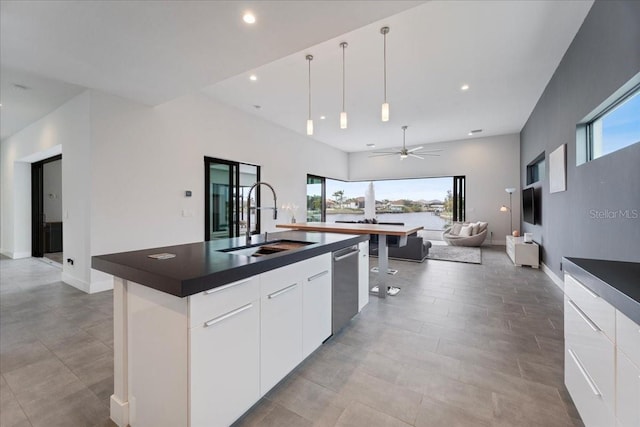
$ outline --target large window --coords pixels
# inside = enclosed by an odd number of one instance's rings
[[[421,226],[429,230],[442,230],[453,221],[464,221],[465,209],[465,176],[448,177],[348,182],[309,175],[307,179],[307,220],[332,222],[341,221],[360,221],[374,216],[378,222],[402,222],[410,226]],[[370,182],[373,186],[375,211],[367,204],[371,199],[367,195],[370,188]]]
[[[621,89],[609,100],[589,115],[577,127],[577,163],[579,164],[596,159],[640,142],[640,83],[628,90]]]

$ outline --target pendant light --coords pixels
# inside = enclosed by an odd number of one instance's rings
[[[340,129],[347,129],[347,115],[345,107],[345,49],[348,45],[347,42],[343,42],[339,44],[342,49],[342,110],[340,114]]]
[[[381,112],[381,121],[385,122],[389,121],[389,105],[387,101],[387,83],[386,60],[386,36],[389,32],[389,27],[383,27],[379,30],[383,36],[384,42],[384,54],[383,58],[384,62],[384,101],[382,105]]]
[[[309,54],[310,55],[306,55],[306,59],[308,62],[308,110],[307,131],[307,135],[313,135],[313,121],[311,117],[311,61],[313,60],[313,56]]]

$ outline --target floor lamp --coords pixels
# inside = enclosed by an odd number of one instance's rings
[[[505,191],[510,194],[509,195],[509,205],[508,209],[505,205],[501,206],[500,211],[502,212],[506,212],[508,211],[510,215],[510,233],[513,232],[512,203],[512,193],[516,192],[515,191],[515,188],[506,188]]]

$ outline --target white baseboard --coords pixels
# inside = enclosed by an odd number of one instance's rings
[[[18,259],[27,258],[31,257],[31,252],[14,252],[2,250],[1,253],[6,256],[12,259]]]
[[[91,294],[104,291],[113,289],[113,280],[111,276],[107,279],[96,281],[89,283],[85,281],[78,279],[63,271],[61,280],[65,283],[78,289],[86,293]]]
[[[542,269],[542,271],[560,288],[564,293],[564,284],[563,280],[558,277],[550,268],[543,263],[541,263]]]
[[[88,294],[90,290],[90,284],[82,280],[78,279],[63,271],[62,274],[61,280],[65,283],[78,289]]]
[[[112,421],[120,427],[127,427],[129,423],[129,402],[124,403],[119,400],[115,395],[112,395],[110,399],[110,417]]]

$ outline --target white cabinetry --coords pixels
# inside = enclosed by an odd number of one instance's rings
[[[329,253],[264,273],[260,276],[261,282],[261,354],[260,387],[263,394],[268,391],[306,357],[322,344],[331,334],[331,254]]]
[[[326,340],[331,334],[331,324],[332,320],[331,313],[332,294],[331,271],[331,255],[327,254],[301,262],[303,273],[303,336],[302,358],[306,358]]]
[[[616,426],[621,427],[636,427],[640,425],[640,327],[617,310],[587,286],[568,274],[565,274],[565,383],[586,427]]]
[[[331,254],[328,253],[185,298],[180,298],[131,282],[127,283],[128,364],[128,382],[129,422],[132,427],[214,427],[230,425],[331,335]]]
[[[190,381],[190,426],[230,425],[260,398],[259,376],[260,360],[260,294],[258,277],[254,277],[235,286],[213,289],[214,292],[195,295],[190,299],[192,320],[200,308],[209,307],[209,315],[190,329],[191,362],[189,375]]]
[[[302,283],[296,264],[261,274],[261,342],[260,385],[262,394],[267,392],[302,360]]]
[[[359,243],[359,247],[358,278],[358,311],[360,311],[369,303],[369,241]]]
[[[526,265],[535,268],[539,268],[539,245],[533,242],[531,243],[524,243],[524,238],[520,237],[506,236],[506,252],[514,264],[518,266]]]
[[[616,407],[617,427],[635,427],[640,426],[640,326],[622,314],[617,310],[616,316],[617,350],[616,394],[617,396]]]

